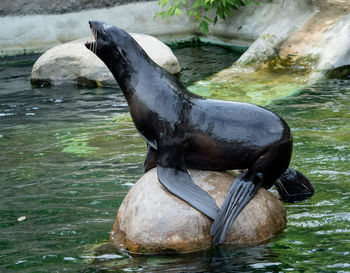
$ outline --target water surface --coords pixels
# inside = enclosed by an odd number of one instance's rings
[[[350,170],[350,80],[332,80],[321,82],[305,89],[297,96],[289,97],[275,101],[267,106],[287,120],[294,134],[294,151],[292,165],[309,177],[316,189],[315,197],[307,201],[295,204],[287,204],[288,224],[284,233],[265,245],[242,249],[218,248],[210,251],[186,255],[164,256],[144,256],[132,257],[106,249],[95,251],[101,244],[106,243],[118,208],[128,190],[141,175],[146,150],[127,113],[128,108],[120,89],[89,88],[73,86],[33,87],[29,81],[32,63],[26,58],[19,63],[5,65],[3,60],[0,71],[0,272],[113,272],[117,271],[176,272],[350,272]],[[198,48],[181,48],[173,50],[180,60],[183,71],[179,77],[185,85],[189,85],[230,65],[238,56],[231,51],[217,47],[205,46]],[[21,222],[16,220],[21,216],[26,216],[26,220]]]

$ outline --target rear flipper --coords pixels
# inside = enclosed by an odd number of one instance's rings
[[[213,245],[218,244],[224,242],[226,235],[230,228],[233,222],[241,211],[250,200],[254,197],[258,190],[262,181],[262,173],[253,173],[248,171],[243,173],[236,177],[229,190],[226,196],[223,204],[216,219],[215,220],[211,228],[211,234],[213,237]]]
[[[281,200],[291,203],[304,200],[311,197],[314,193],[314,188],[310,182],[302,173],[290,168],[288,168],[285,172],[280,178],[276,180],[274,184],[279,194]]]
[[[191,205],[198,210],[212,219],[216,219],[219,209],[214,199],[205,191],[195,184],[188,173],[181,153],[176,148],[168,147],[165,152],[158,154],[158,163],[157,167],[158,179],[167,190]]]

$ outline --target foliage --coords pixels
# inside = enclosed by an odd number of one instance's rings
[[[235,10],[243,6],[246,6],[252,3],[259,5],[258,0],[192,0],[159,0],[158,3],[164,9],[156,14],[155,17],[161,16],[164,20],[168,16],[181,15],[183,10],[187,11],[186,12],[187,16],[194,18],[199,24],[199,29],[203,31],[206,34],[208,34],[208,30],[209,24],[216,24],[218,18],[225,20],[227,16],[232,16],[232,10]],[[210,18],[202,13],[206,12],[211,10],[215,10],[215,14],[214,18]]]

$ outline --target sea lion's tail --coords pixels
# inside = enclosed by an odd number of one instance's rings
[[[314,193],[314,189],[311,183],[307,177],[300,172],[294,169],[288,168],[274,184],[279,194],[281,200],[285,202],[294,203],[292,202],[302,201],[311,197]]]

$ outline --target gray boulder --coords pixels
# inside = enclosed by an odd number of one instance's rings
[[[86,85],[107,86],[116,86],[117,84],[111,73],[102,61],[98,57],[85,47],[84,42],[90,38],[86,38],[77,40],[54,47],[45,52],[35,63],[32,70],[31,79],[33,83],[47,84],[78,83]],[[139,43],[150,57],[153,60],[159,65],[166,69],[171,73],[176,73],[180,72],[180,66],[177,59],[169,47],[154,37],[148,35],[138,34],[131,34],[134,39]]]
[[[110,241],[115,247],[134,253],[156,253],[179,252],[190,252],[210,248],[212,244],[212,239],[210,235],[212,220],[166,190],[158,181],[156,169],[152,169],[141,177],[126,196],[119,209],[116,220],[110,235]],[[235,221],[226,239],[225,243],[238,246],[243,246],[265,242],[283,230],[286,225],[286,211],[282,203],[273,195],[264,189],[260,189],[258,193],[241,212]],[[195,183],[208,192],[216,201],[220,208],[234,177],[226,172],[218,172],[190,170],[191,176]]]
[[[349,68],[350,62],[350,34],[350,14],[349,14],[337,20],[334,24],[327,28],[327,30],[323,32],[321,37],[317,41],[317,46],[310,46],[306,52],[310,56],[315,56],[319,58],[318,64],[314,72],[314,76],[319,72],[323,73],[318,77],[322,77],[323,74],[330,77],[347,76],[350,74]]]

